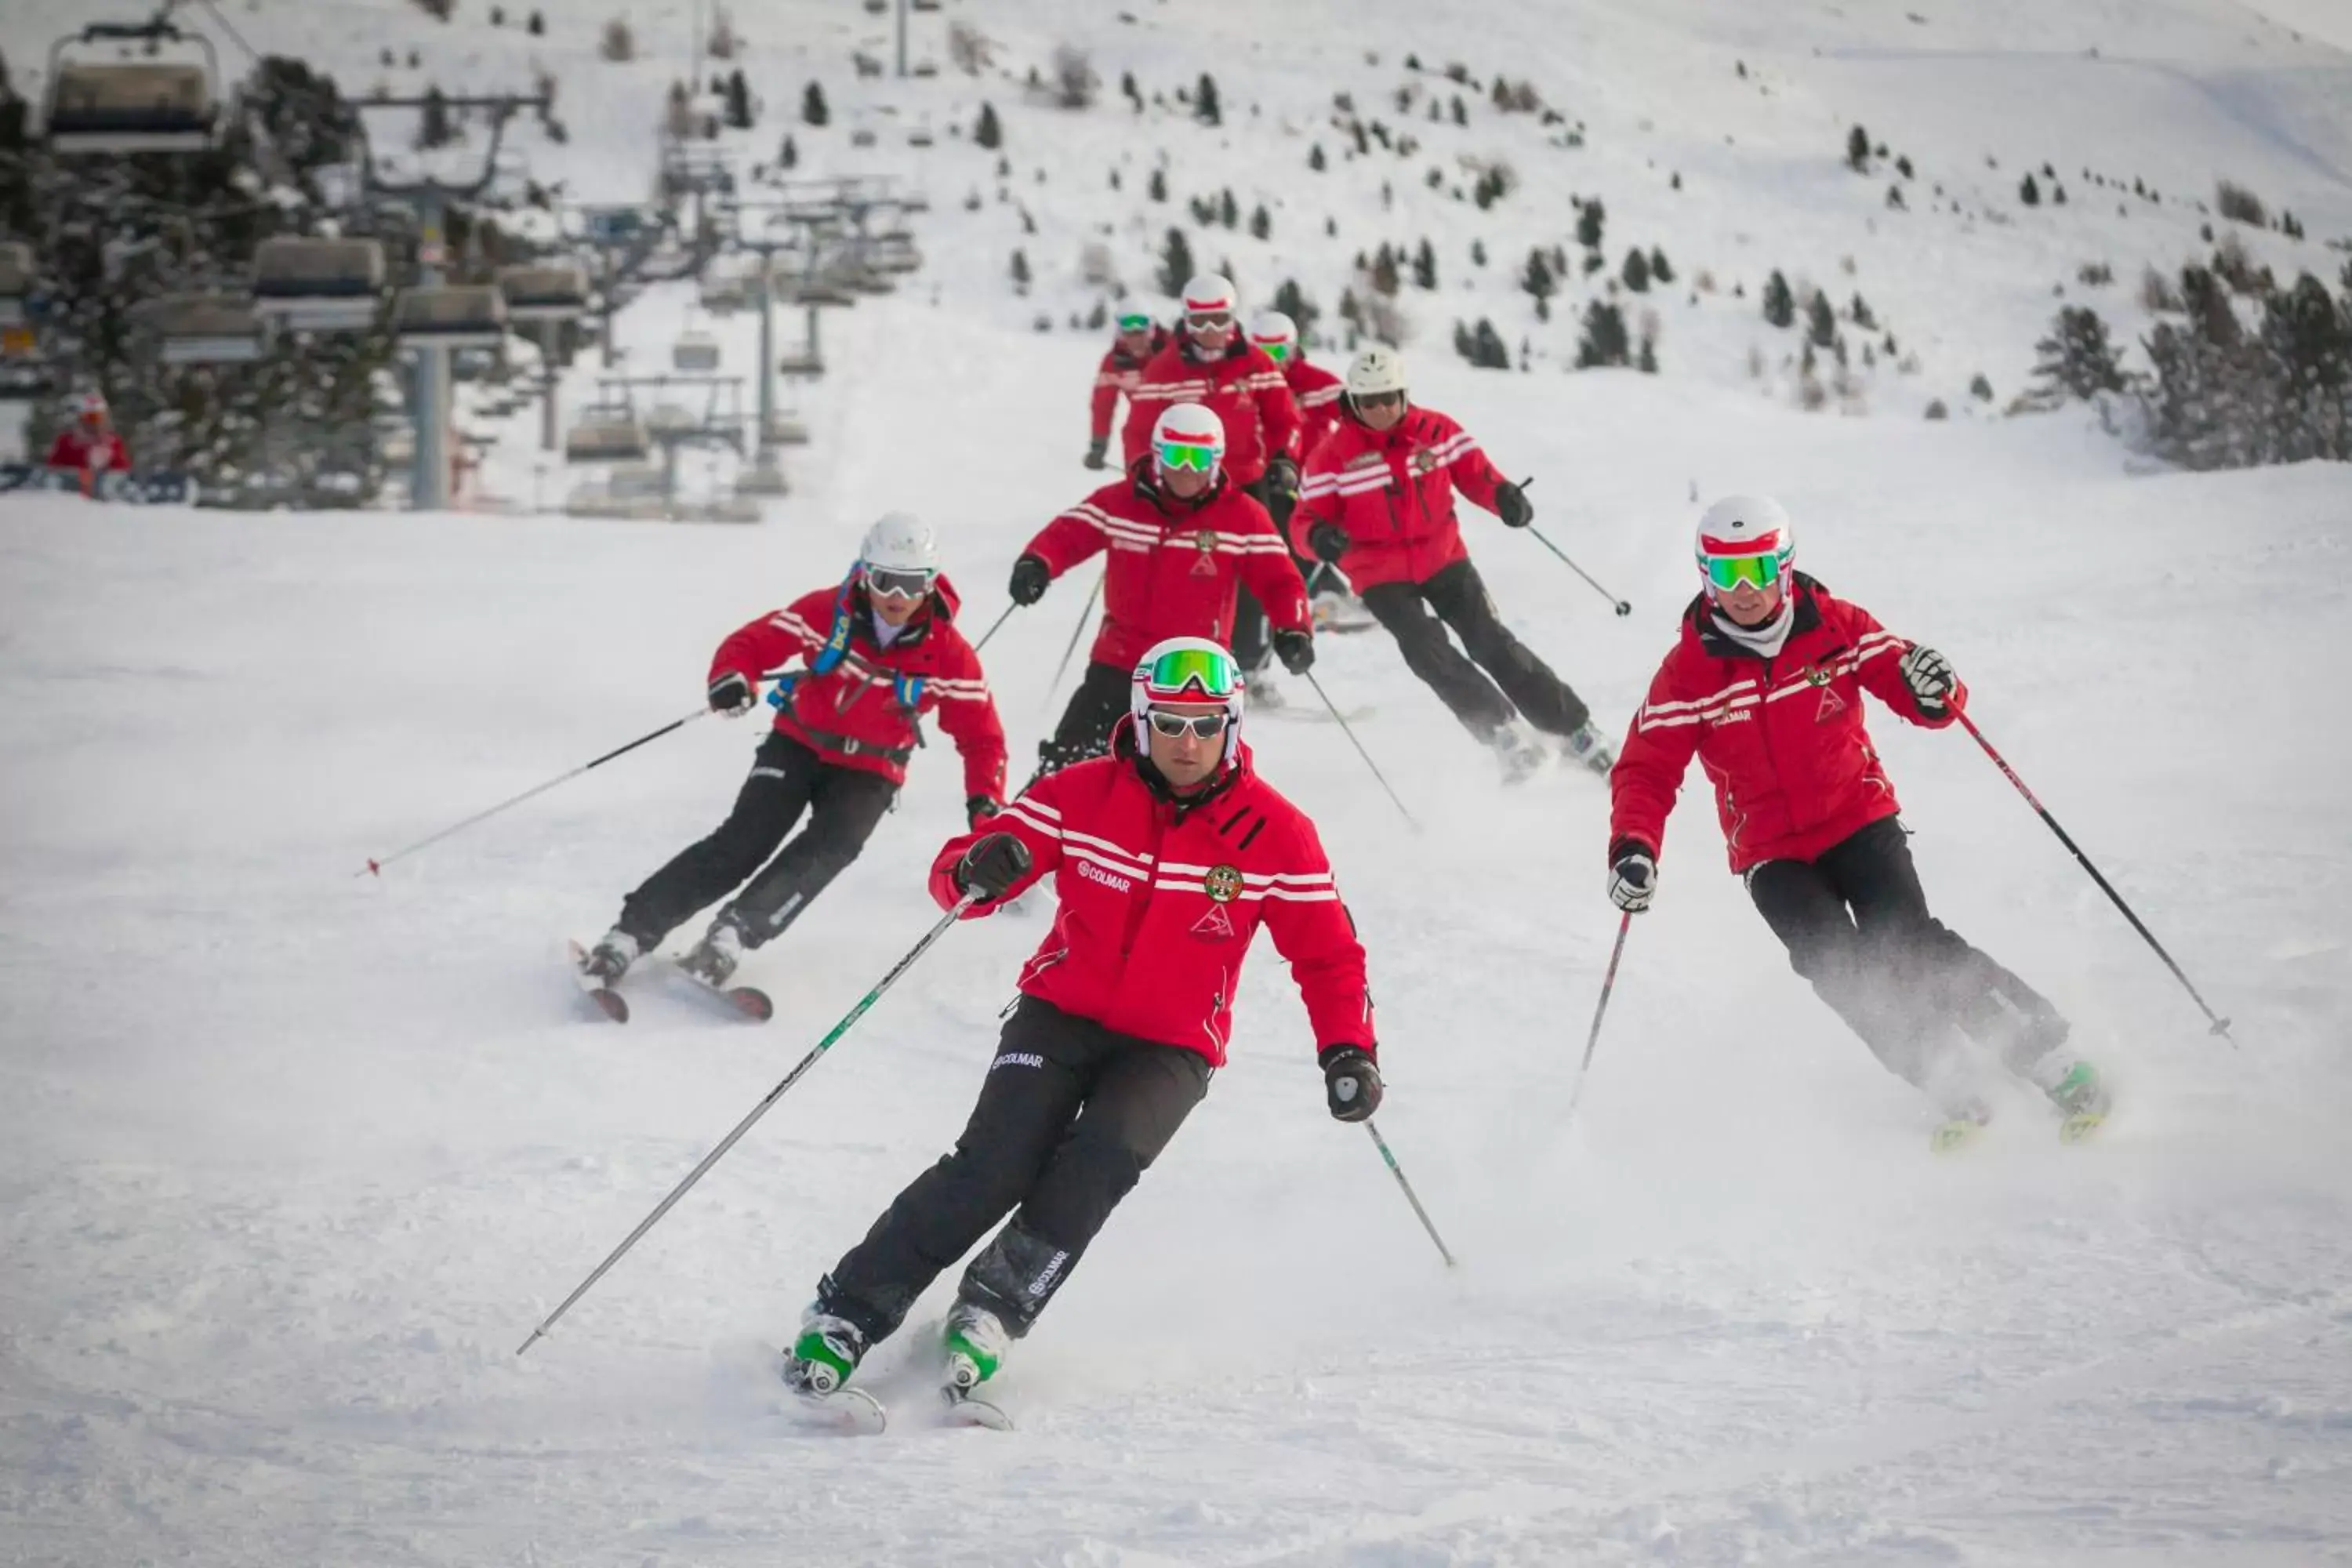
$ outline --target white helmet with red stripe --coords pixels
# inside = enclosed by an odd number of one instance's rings
[[[1171,467],[1206,472],[1213,479],[1220,469],[1227,446],[1223,424],[1216,412],[1196,402],[1175,403],[1162,411],[1154,424],[1152,442],[1156,470],[1164,477]],[[1194,454],[1205,448],[1209,455],[1206,468],[1202,469]]]
[[[1150,755],[1150,713],[1158,704],[1223,705],[1226,714],[1222,762],[1230,762],[1236,751],[1244,707],[1244,678],[1238,662],[1224,646],[1207,637],[1180,637],[1157,642],[1143,654],[1131,676],[1130,710],[1134,738],[1139,753]]]
[[[83,420],[93,421],[108,417],[110,409],[102,392],[91,390],[81,394],[73,400],[75,416]]]
[[[1297,356],[1298,345],[1298,331],[1291,317],[1282,311],[1268,310],[1256,314],[1250,321],[1250,336],[1253,345],[1265,351],[1279,363],[1286,363]]]
[[[1711,505],[1698,522],[1695,551],[1696,562],[1711,597],[1719,593],[1714,562],[1745,559],[1768,560],[1772,582],[1780,582],[1792,564],[1794,544],[1793,525],[1784,508],[1769,498],[1756,496],[1731,496]]]
[[[1223,314],[1233,317],[1238,310],[1237,292],[1233,283],[1222,275],[1203,274],[1193,277],[1185,283],[1182,294],[1182,312],[1187,317]]]

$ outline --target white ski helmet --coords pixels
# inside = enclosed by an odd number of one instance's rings
[[[1793,525],[1784,508],[1772,499],[1758,496],[1731,496],[1710,505],[1698,522],[1695,549],[1696,563],[1711,598],[1731,590],[1743,579],[1760,588],[1780,584],[1792,564],[1794,545]]]
[[[1152,446],[1156,470],[1164,475],[1171,467],[1206,472],[1213,479],[1220,469],[1227,447],[1223,424],[1216,412],[1199,403],[1184,402],[1172,405],[1162,411],[1153,425]],[[1181,455],[1207,447],[1212,456],[1205,471]]]
[[[1403,394],[1406,390],[1405,374],[1401,353],[1391,346],[1376,343],[1362,349],[1350,363],[1345,376],[1345,389],[1350,398],[1392,394]]]
[[[1232,316],[1238,312],[1237,292],[1233,283],[1221,275],[1203,274],[1193,277],[1185,283],[1182,294],[1182,310],[1186,318],[1221,313]]]
[[[1258,312],[1250,321],[1250,338],[1253,345],[1265,350],[1279,363],[1286,363],[1297,356],[1298,346],[1298,332],[1295,321],[1286,313],[1271,310]]]
[[[73,412],[78,418],[84,420],[94,420],[107,416],[110,412],[108,401],[102,392],[91,390],[79,395],[72,400]]]
[[[908,512],[890,512],[881,517],[869,528],[861,542],[859,559],[861,565],[887,572],[937,574],[939,568],[934,537],[930,527]]]
[[[1181,637],[1165,639],[1148,648],[1131,674],[1130,710],[1133,735],[1139,752],[1150,755],[1150,710],[1161,703],[1223,704],[1228,715],[1220,765],[1232,760],[1238,743],[1244,705],[1244,677],[1238,662],[1225,647],[1206,637]]]

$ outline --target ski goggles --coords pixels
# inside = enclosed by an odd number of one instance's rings
[[[1782,562],[1776,552],[1745,556],[1711,556],[1705,559],[1705,570],[1711,587],[1719,592],[1731,592],[1744,583],[1762,591],[1774,587],[1780,581]]]
[[[931,591],[936,573],[919,570],[899,570],[868,566],[865,573],[865,580],[870,593],[878,596],[901,599],[920,599]]]
[[[1123,334],[1141,333],[1149,331],[1151,325],[1151,319],[1148,313],[1122,313],[1116,320],[1117,330]]]
[[[1293,345],[1286,341],[1258,341],[1255,344],[1278,364],[1286,363],[1293,352]]]
[[[1161,441],[1155,443],[1155,456],[1162,470],[1185,470],[1206,474],[1214,472],[1220,460],[1220,451],[1215,446],[1192,442]]]
[[[1229,310],[1215,310],[1206,312],[1188,313],[1186,320],[1188,326],[1197,331],[1219,331],[1232,330],[1236,324],[1234,314]]]
[[[1147,719],[1152,730],[1160,736],[1171,739],[1180,738],[1188,733],[1200,740],[1212,740],[1223,733],[1231,721],[1231,714],[1223,710],[1202,714],[1178,714],[1152,708],[1147,712]]]
[[[1182,647],[1164,653],[1141,668],[1143,684],[1153,698],[1165,700],[1184,700],[1196,694],[1203,700],[1229,700],[1241,687],[1241,669],[1231,655],[1221,649]]]

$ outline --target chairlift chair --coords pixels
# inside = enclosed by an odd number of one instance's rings
[[[394,333],[404,348],[494,349],[504,343],[507,310],[499,288],[484,285],[440,285],[403,289],[394,307]]]
[[[717,371],[719,362],[719,347],[716,338],[706,332],[691,330],[680,334],[673,342],[671,357],[673,369],[680,372],[698,374]]]
[[[161,363],[174,365],[247,363],[261,358],[266,351],[262,332],[251,299],[220,292],[203,292],[162,297],[140,311],[142,327],[152,335]]]
[[[255,252],[252,279],[253,308],[260,318],[296,331],[349,331],[365,328],[375,320],[385,284],[385,265],[382,243],[373,239],[278,237],[263,240]]]
[[[584,412],[565,435],[564,459],[575,463],[637,463],[645,460],[651,449],[645,427],[624,407],[593,408]]]
[[[781,412],[771,415],[767,433],[768,442],[772,445],[788,446],[807,445],[811,439],[810,428],[804,419],[795,413]]]
[[[577,320],[587,311],[589,283],[584,269],[575,264],[564,264],[508,266],[498,269],[497,282],[509,321],[561,322]]]
[[[912,0],[911,9],[919,13],[939,13],[942,7],[941,0]]]
[[[142,24],[91,24],[77,37],[60,39],[52,47],[44,110],[45,132],[50,151],[62,155],[201,151],[214,144],[219,119],[217,56],[210,41],[159,19]],[[149,58],[129,59],[68,56],[68,48],[89,48],[107,42],[148,44]],[[164,44],[192,46],[202,52],[202,59],[151,58]]]
[[[33,293],[36,277],[34,254],[29,245],[23,242],[0,242],[0,326],[16,326],[26,320],[26,308]]]

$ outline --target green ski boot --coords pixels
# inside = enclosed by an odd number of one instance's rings
[[[1955,1152],[1969,1145],[1991,1120],[1991,1110],[1980,1100],[1972,1097],[1948,1109],[1946,1117],[1931,1133],[1930,1147],[1935,1153]]]
[[[949,1386],[966,1394],[995,1375],[1013,1339],[994,1312],[969,1302],[959,1302],[945,1321],[943,1336]]]
[[[786,1386],[796,1394],[822,1399],[837,1392],[855,1370],[866,1348],[866,1338],[854,1323],[812,1308],[803,1317],[801,1332],[786,1356],[782,1375]]]
[[[2113,1101],[2097,1069],[2086,1061],[2077,1060],[2056,1083],[2046,1087],[2045,1093],[2063,1116],[2060,1134],[2062,1142],[2073,1143],[2089,1137],[2105,1121]]]

